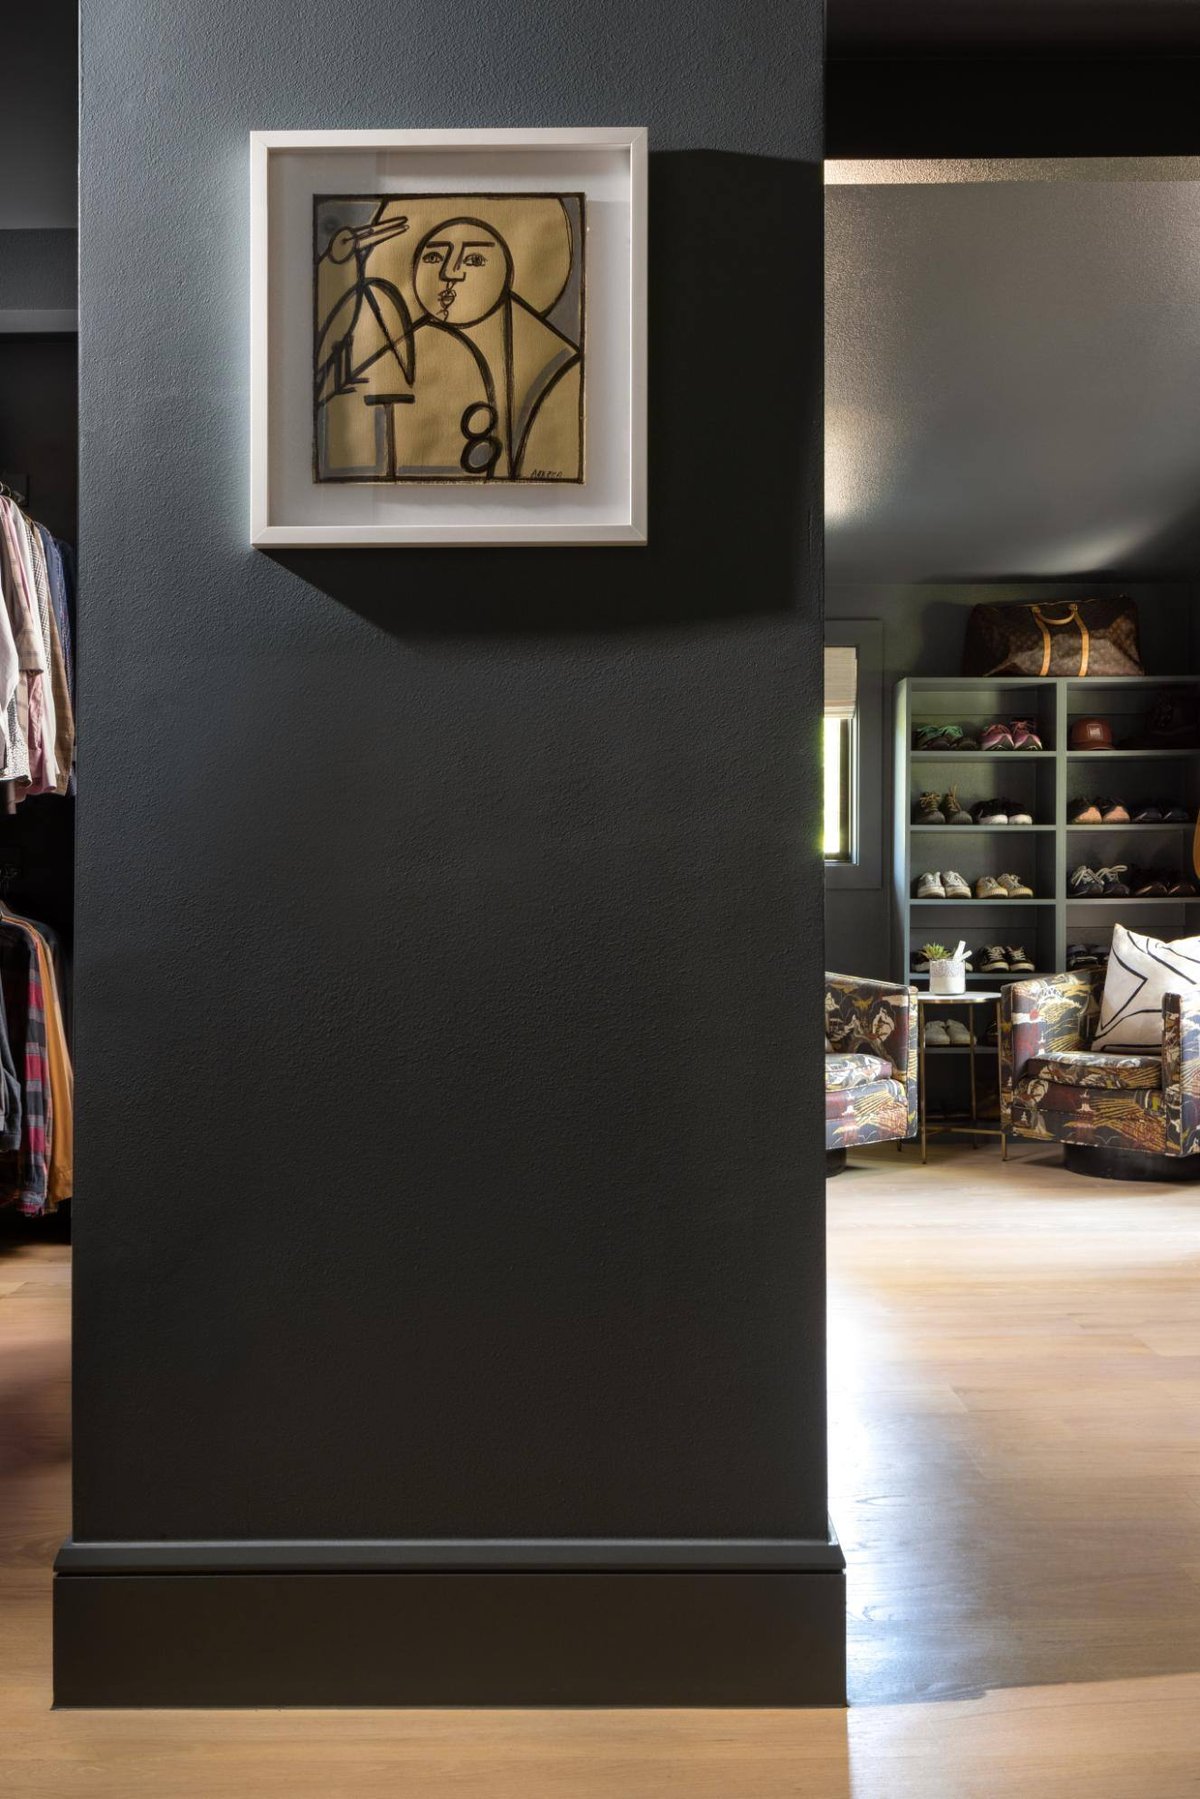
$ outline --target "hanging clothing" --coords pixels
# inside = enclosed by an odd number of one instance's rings
[[[22,516],[21,523],[25,535],[33,576],[36,607],[36,625],[42,662],[41,672],[30,683],[30,733],[31,793],[57,792],[58,770],[54,750],[58,726],[53,697],[49,583],[44,553],[39,535]]]
[[[23,1120],[22,1082],[18,1075],[9,1035],[6,1007],[0,1002],[0,1154],[18,1151],[21,1143]]]
[[[75,735],[70,603],[74,564],[68,548],[57,543],[45,528],[28,519],[16,502],[0,495],[0,782],[5,784],[0,804],[10,811],[28,794],[72,792]]]
[[[59,774],[57,792],[64,793],[75,791],[73,770],[76,738],[74,712],[74,679],[71,628],[66,575],[60,546],[43,525],[36,527],[40,535],[49,577],[51,610],[51,644],[53,691],[58,727],[55,745],[55,753]]]
[[[73,1190],[73,1127],[74,1093],[73,1069],[67,1044],[64,1020],[51,952],[41,933],[26,921],[22,921],[33,939],[37,952],[43,1001],[51,1102],[49,1115],[53,1122],[49,1134],[47,1199],[51,1208],[71,1198]]]
[[[8,536],[0,520],[0,779],[8,768],[12,727],[9,715],[10,706],[14,705],[20,672],[20,659],[10,614],[11,595],[15,578],[9,567]]]
[[[25,913],[18,915],[10,912],[9,916],[16,918],[36,931],[48,948],[54,976],[54,987],[62,1017],[66,1041],[69,1047],[72,1039],[72,1027],[70,1001],[71,995],[71,979],[70,962],[60,938],[53,928],[42,920]],[[5,907],[0,903],[0,918],[4,915]]]
[[[5,694],[5,762],[0,774],[6,781],[29,782],[28,721],[28,678],[42,666],[33,616],[34,604],[32,574],[23,552],[20,510],[11,501],[0,497],[0,584],[3,590],[5,620],[17,660],[15,678],[5,677],[7,645],[0,639],[0,693]]]
[[[6,914],[0,921],[0,984],[15,1067],[21,1083],[23,1116],[19,1147],[15,1151],[0,1153],[0,1204],[16,1203],[25,1214],[38,1215],[49,1209],[49,1156],[53,1119],[53,1104],[40,962],[33,934]]]
[[[0,810],[13,811],[28,794],[59,795],[72,790],[75,743],[74,682],[71,657],[73,570],[72,554],[10,499],[0,495]],[[73,1184],[73,1078],[65,1009],[56,970],[57,943],[52,933],[0,907],[0,1205],[15,1204],[28,1214],[45,1213],[71,1197]],[[26,843],[31,849],[41,842],[40,824]]]

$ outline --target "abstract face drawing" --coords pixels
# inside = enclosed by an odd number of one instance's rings
[[[414,284],[418,300],[428,315],[460,327],[477,323],[494,310],[509,293],[512,279],[512,257],[503,239],[480,220],[455,218],[437,225],[418,246],[414,259]]]
[[[582,482],[584,478],[585,210],[582,194],[318,196],[314,203],[314,477],[317,482]]]

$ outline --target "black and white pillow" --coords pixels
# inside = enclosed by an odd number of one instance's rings
[[[1160,1046],[1162,1042],[1162,1005],[1164,994],[1200,989],[1200,936],[1165,942],[1118,925],[1114,928],[1098,1029],[1092,1047],[1100,1052]]]

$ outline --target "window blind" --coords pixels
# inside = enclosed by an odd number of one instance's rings
[[[852,719],[855,715],[857,692],[857,650],[852,646],[826,646],[824,650],[824,714],[826,718]]]

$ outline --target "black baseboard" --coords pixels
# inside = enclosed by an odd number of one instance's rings
[[[1177,1157],[1126,1149],[1065,1144],[1062,1163],[1069,1171],[1095,1178],[1124,1181],[1181,1183],[1200,1180],[1200,1155]]]
[[[647,1571],[554,1571],[59,1573],[54,1581],[55,1702],[59,1707],[838,1706],[845,1703],[844,1574],[836,1565],[804,1569]]]

